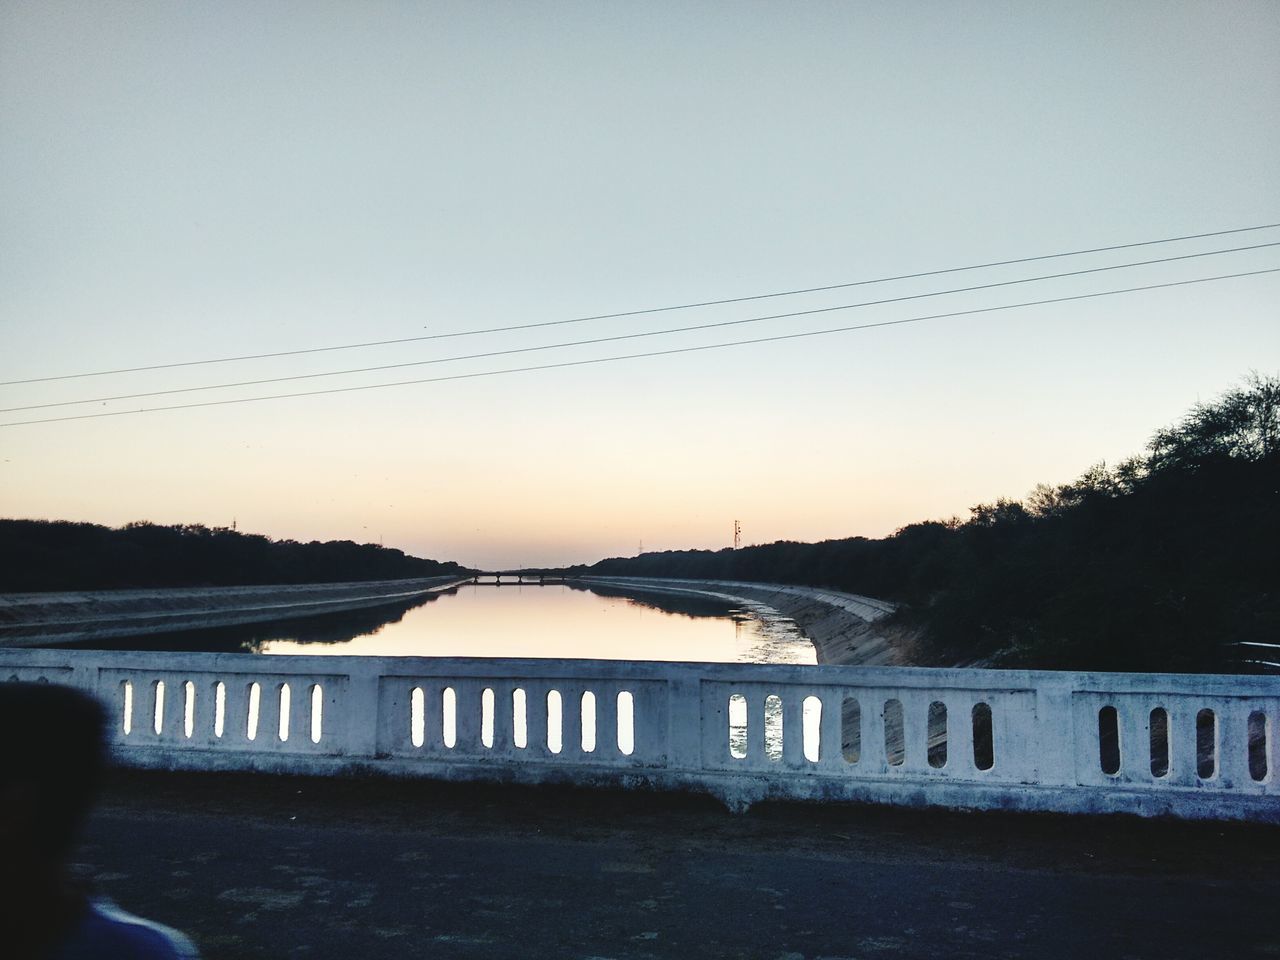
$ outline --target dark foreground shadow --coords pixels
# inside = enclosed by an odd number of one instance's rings
[[[1145,960],[1270,955],[1277,941],[1269,918],[1280,889],[1280,849],[1274,828],[1109,818],[931,812],[874,807],[777,804],[736,817],[706,798],[659,794],[362,779],[124,773],[111,782],[80,859],[85,875],[126,907],[188,930],[210,958],[280,957],[282,944],[309,960],[444,957],[776,958],[788,957],[1031,958],[1125,957]]]

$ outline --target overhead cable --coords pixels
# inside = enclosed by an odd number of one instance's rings
[[[1280,246],[1280,241],[1269,243],[1099,267],[932,292],[777,314],[548,344],[463,355],[306,374],[300,374],[207,385],[0,408],[1,413],[127,400],[322,378],[528,353],[690,332],[862,308],[1057,279]]]
[[[649,358],[784,341],[950,318],[1083,300],[1136,292],[1178,287],[1230,279],[1280,273],[1280,267],[1250,271],[1053,298],[834,328],[791,333],[722,343],[680,347],[662,350],[496,370],[472,372],[429,378],[252,397],[233,398],[192,403],[0,423],[0,428],[222,406],[236,404],[337,394],[422,384],[482,378],[525,372],[576,367],[629,360]]]
[[[532,329],[669,312],[813,293],[1027,263],[1265,230],[1280,227],[1280,222],[1245,227],[1090,248],[924,271],[906,274],[737,297],[717,299],[564,319],[382,340],[224,357],[172,362],[6,381],[0,381],[0,387],[195,366],[227,363],[366,348]]]

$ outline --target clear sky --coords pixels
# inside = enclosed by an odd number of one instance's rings
[[[13,2],[0,2],[0,381],[481,329],[852,281],[1280,221],[1280,3],[1261,2],[886,3],[503,3]],[[1255,370],[1280,370],[1280,279],[1271,275],[715,351],[305,398],[0,428],[0,515],[98,521],[200,522],[301,539],[380,540],[415,554],[485,566],[561,564],[655,549],[728,545],[736,518],[747,542],[886,534],[911,521],[965,514],[970,504],[1073,478],[1093,463],[1137,453],[1151,432]],[[1277,230],[713,308],[437,341],[0,388],[0,422],[467,373],[781,334],[1280,266],[1280,247],[729,328],[256,387],[23,411],[13,407],[439,358],[730,320],[1280,240]]]

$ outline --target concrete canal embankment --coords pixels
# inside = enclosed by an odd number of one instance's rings
[[[451,577],[318,584],[7,594],[0,595],[0,646],[42,646],[108,638],[254,623],[337,612],[403,602],[450,587],[463,579]]]
[[[584,582],[606,585],[622,590],[698,594],[766,606],[794,622],[804,636],[814,643],[819,664],[893,666],[912,665],[911,639],[881,623],[897,606],[879,599],[819,588],[734,581],[657,578],[587,577]]]

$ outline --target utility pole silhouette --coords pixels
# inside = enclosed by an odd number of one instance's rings
[[[733,549],[736,550],[740,548],[741,532],[740,522],[735,519],[734,524]]]

